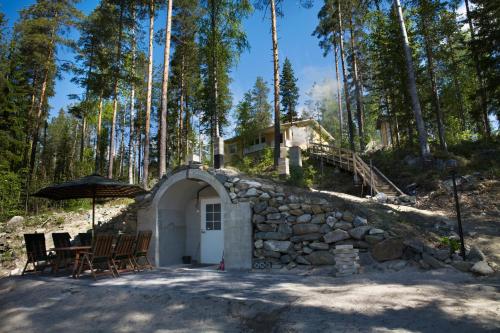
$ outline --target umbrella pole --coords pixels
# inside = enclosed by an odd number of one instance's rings
[[[92,214],[92,237],[94,240],[95,232],[95,205],[96,201],[95,190],[93,195],[92,202],[92,207],[93,205]]]

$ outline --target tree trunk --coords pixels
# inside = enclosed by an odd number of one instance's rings
[[[349,96],[349,91],[346,72],[344,56],[345,53],[344,48],[342,21],[341,7],[340,2],[341,1],[337,1],[337,11],[339,26],[339,30],[340,54],[342,69],[344,87],[345,101],[348,119],[349,143],[351,150],[355,151],[354,138],[354,131],[352,115]]]
[[[120,156],[119,160],[120,162],[119,166],[119,170],[118,174],[121,179],[123,175],[123,171],[125,152],[125,142],[124,144],[125,136],[125,113],[121,113],[121,117],[120,140],[120,152],[119,156]]]
[[[96,151],[95,160],[95,171],[93,171],[97,174],[101,174],[101,151],[100,153],[101,145],[101,134],[102,124],[103,102],[103,92],[101,91],[99,99],[98,115],[97,126],[97,135],[95,153]]]
[[[136,6],[132,5],[132,18],[133,20],[131,32],[132,34],[132,56],[131,75],[133,79],[131,84],[130,107],[129,137],[128,154],[128,178],[129,184],[134,184],[134,172],[135,140],[134,134],[135,104],[135,81],[134,83],[135,75],[136,51],[136,36],[135,32],[136,16],[135,7]]]
[[[42,83],[39,101],[38,100],[37,112],[35,120],[35,128],[33,134],[33,138],[31,143],[30,156],[29,170],[28,177],[28,181],[31,180],[34,170],[35,166],[37,149],[39,136],[40,127],[42,122],[44,121],[43,116],[45,113],[43,109],[46,96],[46,90],[48,81],[49,69],[50,63],[48,59],[46,69]],[[49,50],[49,54],[48,58],[50,58],[53,52]]]
[[[162,83],[162,103],[160,123],[160,129],[161,127],[160,136],[159,159],[159,178],[163,177],[166,173],[167,161],[166,153],[167,149],[167,144],[168,120],[167,122],[168,115],[167,102],[168,80],[169,70],[170,52],[171,30],[172,8],[173,0],[166,0],[167,2],[166,36],[164,54],[163,82]]]
[[[359,75],[358,77],[357,59],[355,43],[355,36],[352,19],[352,10],[349,17],[350,35],[350,39],[352,55],[353,77],[354,82],[355,86],[356,102],[356,114],[358,126],[358,132],[359,140],[360,152],[363,152],[365,148],[364,133],[364,114],[362,98],[362,88],[360,82]]]
[[[186,115],[185,116],[185,123],[183,137],[184,142],[183,147],[184,148],[183,155],[185,158],[188,154],[188,149],[189,151],[188,144],[188,137],[190,129],[190,117],[191,117],[189,109],[189,105],[188,94],[186,94],[185,101],[185,111]],[[188,91],[188,88],[186,88],[186,91]]]
[[[26,138],[25,139],[25,145],[23,149],[23,161],[22,165],[27,168],[29,164],[29,157],[32,139],[32,130],[33,114],[36,102],[37,78],[37,72],[35,72],[33,80],[33,91],[31,97],[31,105],[27,117],[25,129]]]
[[[474,48],[471,48],[471,51],[475,65],[475,68],[479,86],[480,94],[480,99],[481,113],[483,129],[484,134],[489,138],[491,134],[491,128],[489,122],[488,115],[488,111],[486,90],[484,86],[484,80],[483,76],[479,62],[479,58],[477,53]],[[473,44],[476,38],[472,20],[470,13],[469,2],[468,0],[465,0],[466,14],[470,32],[471,36],[471,43]]]
[[[150,118],[152,99],[152,92],[153,70],[153,49],[154,27],[154,0],[150,0],[149,9],[149,26],[148,67],[147,95],[146,107],[145,128],[144,148],[143,167],[143,187],[148,190],[149,164],[149,156],[150,134]]]
[[[279,83],[279,68],[278,47],[278,43],[276,21],[276,13],[275,0],[271,0],[271,10],[272,32],[273,57],[274,73],[274,142],[274,168],[277,169],[278,167],[280,156],[280,139],[281,135],[280,130],[280,103],[279,94],[280,90]]]
[[[119,73],[120,69],[118,68],[114,74],[113,101],[113,110],[111,127],[110,136],[109,157],[108,170],[108,178],[113,178],[113,166],[115,151],[115,143],[114,139],[115,135],[116,119],[118,104],[118,89]],[[124,6],[123,1],[120,4],[120,12],[119,29],[119,33],[117,45],[117,51],[115,63],[115,66],[120,62],[122,45],[123,17]]]
[[[340,148],[342,146],[343,130],[343,122],[342,101],[340,83],[340,79],[338,61],[338,46],[335,40],[333,43],[333,48],[335,65],[335,69],[337,85],[337,99],[338,109],[339,131],[339,144]]]
[[[183,150],[183,124],[184,102],[184,55],[182,58],[181,70],[180,87],[180,98],[179,119],[179,126],[178,131],[179,129],[178,142],[178,164],[180,165],[182,162],[183,158],[182,154]]]
[[[436,79],[434,65],[433,52],[430,44],[428,38],[429,38],[425,26],[426,22],[422,22],[423,29],[424,35],[424,46],[426,54],[427,62],[427,67],[429,76],[431,83],[431,88],[432,100],[436,117],[440,146],[443,151],[447,152],[447,145],[445,137],[445,133],[442,110],[440,104],[439,96],[438,92]]]
[[[211,61],[212,67],[210,71],[213,79],[208,81],[212,83],[212,99],[211,104],[212,112],[211,119],[212,117],[211,129],[211,135],[213,155],[212,163],[215,168],[219,168],[223,166],[223,161],[220,160],[223,157],[220,145],[220,130],[219,125],[218,102],[218,72],[217,67],[218,65],[217,60],[216,47],[217,43],[216,32],[218,12],[218,1],[212,0],[211,3],[211,36],[212,40],[211,53]]]
[[[427,133],[426,131],[419,99],[417,92],[415,75],[413,67],[413,63],[412,56],[401,6],[400,0],[394,0],[394,5],[401,32],[404,52],[407,70],[408,89],[411,100],[412,108],[415,118],[418,134],[419,144],[421,155],[424,160],[430,159],[430,149],[427,140]]]
[[[81,132],[80,151],[80,163],[84,162],[83,161],[85,144],[86,129],[87,121],[86,117],[83,113],[82,117]]]

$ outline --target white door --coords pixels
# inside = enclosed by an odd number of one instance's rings
[[[219,264],[222,258],[224,247],[223,224],[221,203],[219,199],[203,199],[201,203],[201,263],[212,264]]]

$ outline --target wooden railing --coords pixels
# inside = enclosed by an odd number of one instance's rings
[[[368,165],[359,155],[359,154],[349,149],[322,144],[312,143],[308,147],[309,152],[313,157],[323,159],[328,163],[335,165],[343,169],[351,172],[361,178],[363,185],[368,186],[376,193],[383,193],[391,195],[399,195],[404,194],[401,190],[370,162]]]

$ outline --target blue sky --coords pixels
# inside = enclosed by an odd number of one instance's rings
[[[299,0],[287,0],[283,6],[284,17],[278,19],[279,55],[281,64],[286,56],[292,62],[298,81],[301,96],[299,110],[307,98],[306,94],[316,81],[319,85],[314,88],[321,94],[331,92],[333,95],[334,83],[333,59],[331,55],[324,59],[322,50],[318,46],[317,38],[311,35],[317,24],[317,15],[322,1],[315,1],[315,6],[310,9],[305,9],[299,6]],[[270,30],[270,18],[261,11],[255,11],[252,16],[244,21],[244,26],[250,45],[250,50],[242,54],[238,64],[232,71],[231,76],[233,80],[231,87],[234,106],[239,101],[245,92],[252,87],[257,76],[262,76],[268,83],[271,89],[273,67],[272,60],[272,42]],[[52,114],[60,108],[64,108],[73,101],[68,99],[67,94],[81,93],[81,89],[70,82],[70,75],[63,73],[63,77],[56,83],[56,95],[49,100],[53,109]],[[0,10],[5,12],[11,27],[17,19],[19,10],[35,2],[34,0],[0,0]],[[83,0],[77,7],[87,14],[97,5],[98,0]],[[154,65],[162,65],[162,59],[163,45],[154,45]],[[166,12],[163,10],[158,12],[155,24],[155,30],[164,28]],[[68,50],[61,49],[58,56],[62,59],[72,60],[73,54]],[[144,34],[144,40],[140,41],[145,50],[147,43],[147,34]],[[272,93],[268,98],[272,99]],[[78,34],[74,33],[75,39]]]

